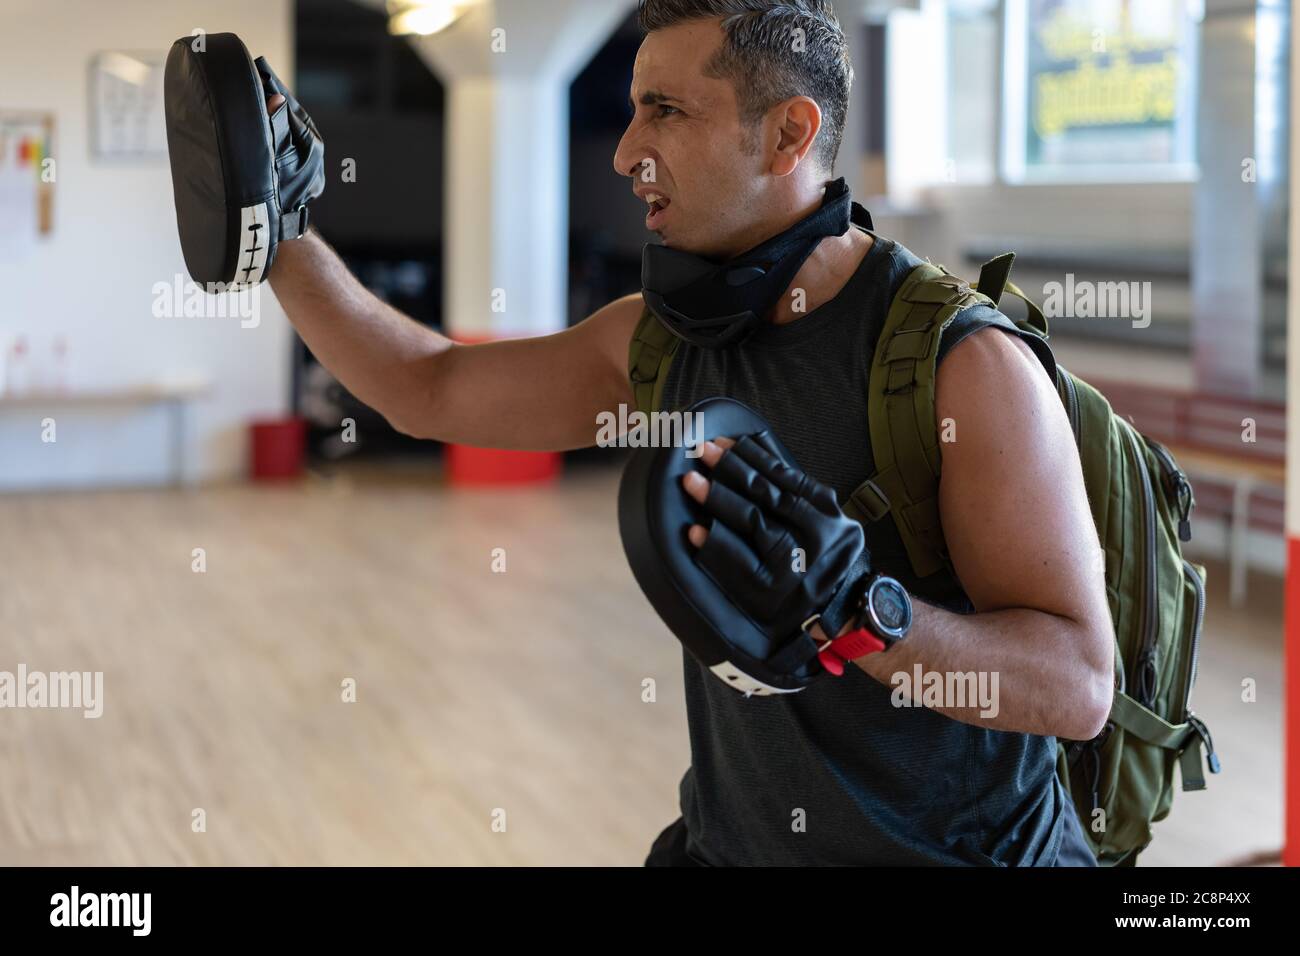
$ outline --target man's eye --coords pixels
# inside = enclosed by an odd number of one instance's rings
[[[662,104],[659,107],[659,116],[664,117],[675,114],[680,113],[680,109]]]

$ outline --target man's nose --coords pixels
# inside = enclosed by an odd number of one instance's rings
[[[651,154],[642,140],[638,126],[635,119],[625,132],[616,149],[613,160],[614,169],[621,176],[634,177]]]

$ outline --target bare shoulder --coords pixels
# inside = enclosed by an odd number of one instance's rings
[[[986,498],[990,493],[989,482],[997,474],[1001,489],[1020,488],[1014,495],[1020,495],[1026,481],[1057,482],[1062,471],[1077,470],[1072,431],[1064,407],[1045,369],[1026,343],[998,327],[987,327],[974,332],[955,345],[937,371],[935,410],[942,459],[941,488],[964,496],[976,486]]]
[[[941,443],[940,518],[954,569],[978,611],[1026,606],[1069,616],[1083,613],[1078,572],[1092,560],[1096,539],[1077,451],[1065,409],[1041,363],[1022,340],[992,326],[975,332],[955,346],[939,368],[935,406]]]
[[[941,417],[958,409],[972,410],[973,406],[986,403],[999,419],[1015,419],[1038,412],[1046,414],[1063,411],[1053,385],[1040,362],[1028,345],[1017,337],[996,326],[988,326],[970,334],[954,347],[939,367],[936,378],[936,411]]]
[[[576,326],[573,331],[597,349],[615,365],[621,374],[626,372],[628,354],[632,336],[645,308],[641,295],[636,293],[618,299],[602,307]]]
[[[641,293],[634,293],[615,300],[595,312],[584,321],[598,327],[603,334],[614,334],[615,330],[625,331],[629,340],[635,325],[643,313],[645,307]]]

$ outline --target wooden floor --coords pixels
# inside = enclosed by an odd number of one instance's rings
[[[106,701],[98,721],[69,710],[0,710],[0,864],[530,864],[638,865],[656,833],[676,815],[676,786],[689,760],[678,647],[649,610],[626,568],[614,521],[617,472],[586,468],[548,490],[449,492],[424,476],[358,474],[286,488],[231,487],[188,491],[136,491],[0,497],[0,670],[103,671]],[[1222,752],[1226,770],[1205,793],[1180,795],[1144,863],[1207,864],[1279,845],[1281,829],[1280,587],[1260,578],[1247,613],[1230,615],[1214,587],[1198,701]],[[1243,676],[1258,681],[1258,702],[1239,701]],[[342,682],[356,680],[357,702],[342,702]],[[645,679],[657,682],[657,701],[642,701]],[[192,832],[192,813],[203,809],[207,832]],[[192,571],[195,548],[205,551],[206,573]],[[504,549],[506,571],[493,573],[493,550]]]

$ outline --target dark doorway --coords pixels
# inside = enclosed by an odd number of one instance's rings
[[[312,220],[353,272],[374,294],[421,322],[438,329],[442,323],[443,164],[444,100],[442,85],[404,38],[389,35],[384,11],[348,0],[297,0],[295,15],[295,94],[310,113],[325,137],[328,178],[325,192],[311,207]],[[308,418],[313,456],[328,460],[430,451],[430,445],[395,433],[380,415],[358,401],[326,371],[300,342],[295,358],[294,408]],[[347,417],[356,420],[356,443],[341,441],[340,422]],[[354,182],[345,176],[345,160],[355,169]]]

